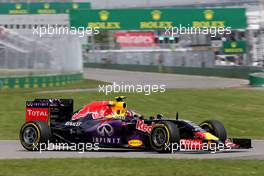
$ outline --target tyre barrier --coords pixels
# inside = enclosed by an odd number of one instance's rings
[[[18,88],[42,88],[49,87],[62,86],[72,82],[82,80],[83,78],[83,74],[81,73],[74,73],[70,74],[60,74],[48,75],[28,76],[24,76],[4,77],[0,77],[0,81],[1,85],[0,84],[1,89]]]
[[[251,86],[256,87],[264,87],[264,72],[259,72],[255,73],[249,74],[249,81]]]

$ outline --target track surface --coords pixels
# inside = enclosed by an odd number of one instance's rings
[[[216,77],[200,76],[182,75],[161,73],[139,72],[126,71],[103,69],[97,69],[89,68],[84,70],[84,77],[87,79],[91,79],[98,80],[110,83],[110,84],[114,82],[118,84],[127,85],[135,85],[133,86],[140,85],[165,85],[165,88],[196,88],[200,89],[217,88],[229,88],[233,87],[238,88],[246,88],[253,89],[248,86],[248,80],[238,79],[224,78]],[[77,89],[51,90],[38,92],[41,93],[55,93],[78,92],[84,92],[99,91],[99,88],[90,88],[86,89]]]
[[[223,158],[234,159],[264,159],[264,141],[256,141],[258,140],[253,141],[253,149],[234,150],[223,152],[218,152],[213,154],[206,152],[177,152],[173,154],[159,154],[154,152],[148,151],[134,151],[121,149],[119,150],[113,150],[107,149],[100,151],[85,151],[84,153],[80,153],[76,151],[52,151],[34,152],[26,151],[21,145],[19,141],[13,140],[2,140],[0,143],[0,159],[13,159],[36,158],[84,158],[91,158],[114,157],[139,158],[161,158],[184,159],[213,159],[220,158],[225,159]]]
[[[97,69],[89,68],[84,70],[84,74],[85,78],[98,80],[112,83],[115,82],[121,84],[125,84],[134,85],[138,84],[143,85],[154,85],[152,84],[160,85],[164,84],[168,88],[217,88],[240,87],[246,87],[248,84],[248,80],[238,79],[225,78],[215,77],[202,76],[182,75],[173,74],[159,73],[140,72],[124,71],[117,70],[101,69]]]

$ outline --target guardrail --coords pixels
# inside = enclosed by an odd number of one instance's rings
[[[3,86],[3,81],[0,80],[0,92]]]
[[[150,65],[143,65],[121,64],[108,64],[90,63],[86,63],[85,62],[84,67],[96,68],[111,69],[125,70],[132,71],[155,72],[168,73],[182,74],[191,75],[214,76],[219,77],[238,78],[243,79],[248,79],[250,73],[261,72],[262,72],[262,68],[251,67],[233,66],[216,66],[211,68],[201,67],[170,67],[166,66]]]

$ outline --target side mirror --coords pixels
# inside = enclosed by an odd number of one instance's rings
[[[157,114],[157,119],[160,120],[162,119],[163,115],[161,114]]]
[[[154,120],[156,118],[152,116],[151,117],[150,115],[149,120]]]
[[[176,119],[178,122],[179,117],[179,113],[177,111],[176,115]]]

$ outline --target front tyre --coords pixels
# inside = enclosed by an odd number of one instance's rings
[[[152,149],[157,152],[162,153],[167,153],[171,152],[172,147],[172,143],[177,144],[177,146],[179,146],[180,138],[180,133],[178,127],[172,122],[166,121],[162,121],[164,122],[160,122],[154,125],[153,129],[151,130],[150,137],[150,144]]]
[[[200,125],[201,128],[217,137],[221,140],[219,141],[225,142],[225,141],[227,138],[227,133],[225,128],[223,124],[220,122],[216,120],[205,120],[207,121],[203,121]]]
[[[23,124],[23,125],[21,128],[19,138],[22,145],[25,149],[30,151],[39,150],[39,147],[40,143],[47,143],[51,136],[51,132],[49,127],[47,123],[46,122],[38,121],[31,121]]]

